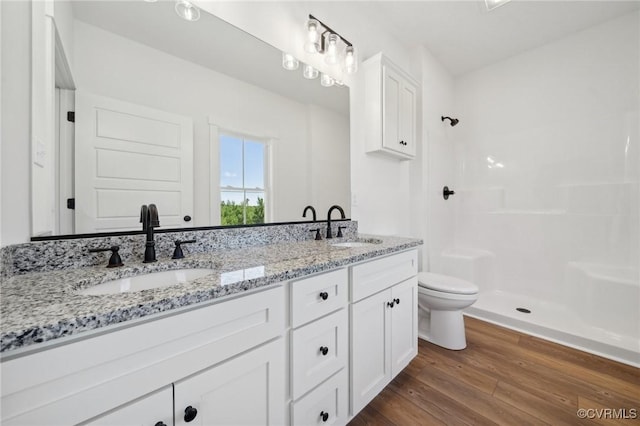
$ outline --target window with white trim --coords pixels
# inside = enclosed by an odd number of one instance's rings
[[[219,136],[220,162],[220,213],[221,225],[236,225],[265,223],[265,207],[267,192],[267,150],[268,146],[266,141],[248,137],[221,132]]]

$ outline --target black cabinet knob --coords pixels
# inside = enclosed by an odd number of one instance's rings
[[[193,406],[188,406],[185,410],[184,421],[186,422],[190,422],[194,420],[196,418],[197,414],[197,409],[192,407]]]
[[[167,426],[164,422],[160,421],[158,422],[153,426]]]
[[[394,300],[395,304],[399,305],[400,301],[401,300],[397,298],[395,299]]]
[[[320,349],[319,349],[323,356],[326,356],[327,355],[329,350],[328,347],[324,346],[321,346]]]
[[[190,222],[192,220],[191,216],[187,215],[186,214],[183,218],[184,221],[186,222]]]
[[[321,292],[319,295],[322,300],[327,300],[328,296],[328,293],[326,292]]]
[[[387,302],[387,306],[391,308],[393,308],[395,304],[395,302],[393,301],[391,302]]]
[[[328,418],[329,418],[329,414],[327,412],[321,411],[320,416],[323,422],[327,422]]]

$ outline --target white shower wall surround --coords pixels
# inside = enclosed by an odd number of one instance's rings
[[[455,219],[453,237],[446,246],[431,247],[433,270],[475,281],[480,287],[479,301],[468,310],[469,314],[523,330],[631,364],[640,365],[639,191],[640,147],[640,15],[635,12],[465,75],[456,80],[454,104],[461,124],[447,133],[455,153],[452,165],[456,171],[453,188],[457,194],[445,203]],[[515,311],[517,307],[529,308],[530,314]]]

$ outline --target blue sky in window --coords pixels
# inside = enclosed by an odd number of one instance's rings
[[[247,140],[244,141],[244,167],[243,164],[243,142],[242,138],[226,135],[220,135],[220,170],[221,200],[226,201],[234,201],[240,204],[245,196],[241,192],[225,191],[224,189],[229,186],[239,188],[243,188],[243,170],[244,172],[244,187],[249,190],[246,194],[250,205],[255,205],[258,197],[264,198],[264,191],[250,191],[256,188],[264,188],[264,168],[265,144],[258,142]]]

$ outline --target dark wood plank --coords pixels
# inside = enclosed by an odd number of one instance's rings
[[[351,425],[378,424],[389,426],[442,424],[457,425],[509,425],[546,424],[551,425],[640,424],[640,418],[632,419],[598,418],[582,419],[577,416],[578,409],[605,410],[626,410],[627,415],[640,414],[640,369],[626,365],[471,318],[465,318],[468,347],[461,351],[450,351],[420,340],[418,356],[352,421]]]
[[[429,413],[387,387],[371,402],[372,407],[378,412],[399,426],[408,425],[446,425],[446,423],[440,421]]]
[[[478,426],[484,425],[492,426],[497,424],[489,419],[482,416],[465,405],[416,379],[406,372],[401,372],[389,385],[390,389],[410,400],[415,404],[432,415],[445,424],[450,424],[453,418],[457,424],[463,425]]]

